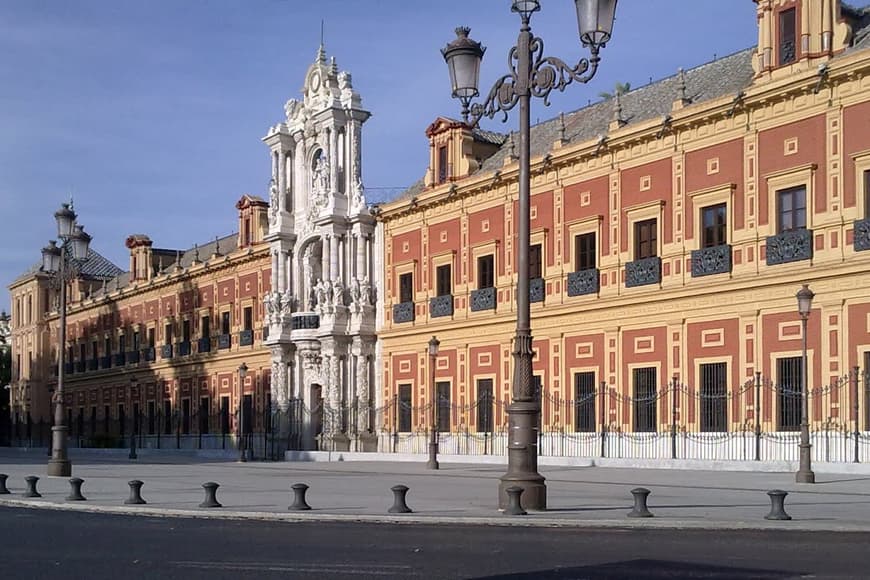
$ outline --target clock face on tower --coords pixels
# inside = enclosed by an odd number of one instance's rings
[[[313,71],[309,79],[309,87],[312,92],[316,92],[320,89],[321,81],[320,75],[318,71]]]

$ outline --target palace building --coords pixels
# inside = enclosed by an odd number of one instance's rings
[[[810,421],[816,437],[870,429],[867,393],[853,368],[870,366],[870,158],[870,12],[832,0],[758,0],[758,45],[532,127],[530,288],[535,382],[542,409],[539,446],[542,455],[753,458],[792,458],[778,443],[792,441],[800,419],[802,371],[802,323],[795,296],[805,283],[815,292],[807,333]],[[493,134],[442,116],[428,127],[430,161],[424,177],[400,198],[379,208],[384,240],[384,324],[379,333],[383,399],[395,406],[384,418],[390,435],[381,446],[422,452],[434,416],[444,453],[504,453],[508,403],[511,398],[515,320],[518,148],[515,136]],[[432,383],[427,343],[434,334],[440,342]],[[814,454],[832,459],[843,450],[815,444]]]

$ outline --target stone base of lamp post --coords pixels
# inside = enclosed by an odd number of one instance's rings
[[[537,472],[537,451],[536,422],[539,415],[539,405],[534,402],[512,402],[508,408],[509,419],[508,472],[500,478],[499,491],[499,509],[506,509],[509,505],[509,495],[506,490],[514,485],[522,488],[522,505],[525,510],[544,511],[547,507],[547,493],[544,477]]]
[[[427,463],[426,464],[426,468],[432,470],[438,470],[440,466],[437,459],[438,449],[438,443],[436,442],[430,441],[428,445],[428,450],[429,454]]]
[[[810,466],[811,449],[811,445],[801,443],[799,446],[800,459],[799,464],[799,469],[796,473],[795,479],[796,483],[800,483],[815,484],[815,475]]]
[[[69,477],[72,473],[72,467],[67,455],[67,433],[68,429],[66,425],[55,426],[52,427],[52,456],[47,465],[47,475],[54,477]]]

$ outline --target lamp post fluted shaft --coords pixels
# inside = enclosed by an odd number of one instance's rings
[[[440,466],[437,459],[438,449],[438,436],[436,406],[437,404],[437,394],[435,386],[435,370],[436,354],[430,351],[429,356],[429,383],[431,391],[430,424],[430,441],[428,447],[428,460],[426,465],[427,469],[438,470]]]
[[[68,456],[67,448],[68,444],[68,427],[65,423],[64,394],[65,356],[66,334],[66,318],[67,310],[65,268],[67,257],[66,243],[61,243],[58,276],[60,283],[60,305],[58,351],[58,375],[57,386],[54,396],[54,423],[52,427],[52,455],[47,467],[47,475],[54,476],[69,477],[72,472],[72,466]]]
[[[796,475],[796,483],[815,483],[815,478],[811,463],[811,445],[809,436],[808,411],[808,376],[807,337],[808,315],[802,315],[802,348],[801,413],[799,453],[799,469]]]

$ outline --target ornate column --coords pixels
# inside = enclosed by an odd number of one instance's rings
[[[271,286],[272,292],[279,292],[279,275],[278,271],[279,259],[279,255],[277,251],[272,251],[271,270]]]
[[[338,268],[339,265],[338,260],[339,251],[338,250],[339,241],[335,235],[330,235],[329,252],[329,262],[330,266],[329,270],[330,274],[330,279],[339,279],[341,274],[340,270]]]
[[[330,248],[331,246],[331,234],[323,234],[322,241],[322,257],[321,255],[322,263],[322,279],[325,281],[330,279],[331,270],[330,269],[331,262],[330,258],[331,252]]]
[[[278,286],[274,290],[278,292],[283,292],[286,288],[285,284],[286,280],[285,272],[286,264],[283,250],[280,250],[277,254],[277,258],[276,258],[278,269]]]
[[[337,125],[332,125],[329,129],[329,156],[330,184],[331,194],[336,194],[339,192],[338,181],[338,166],[339,166]]]
[[[283,150],[279,150],[276,154],[275,164],[275,170],[272,175],[277,177],[276,181],[278,189],[278,203],[279,211],[286,211],[285,196],[286,198],[286,158]]]

